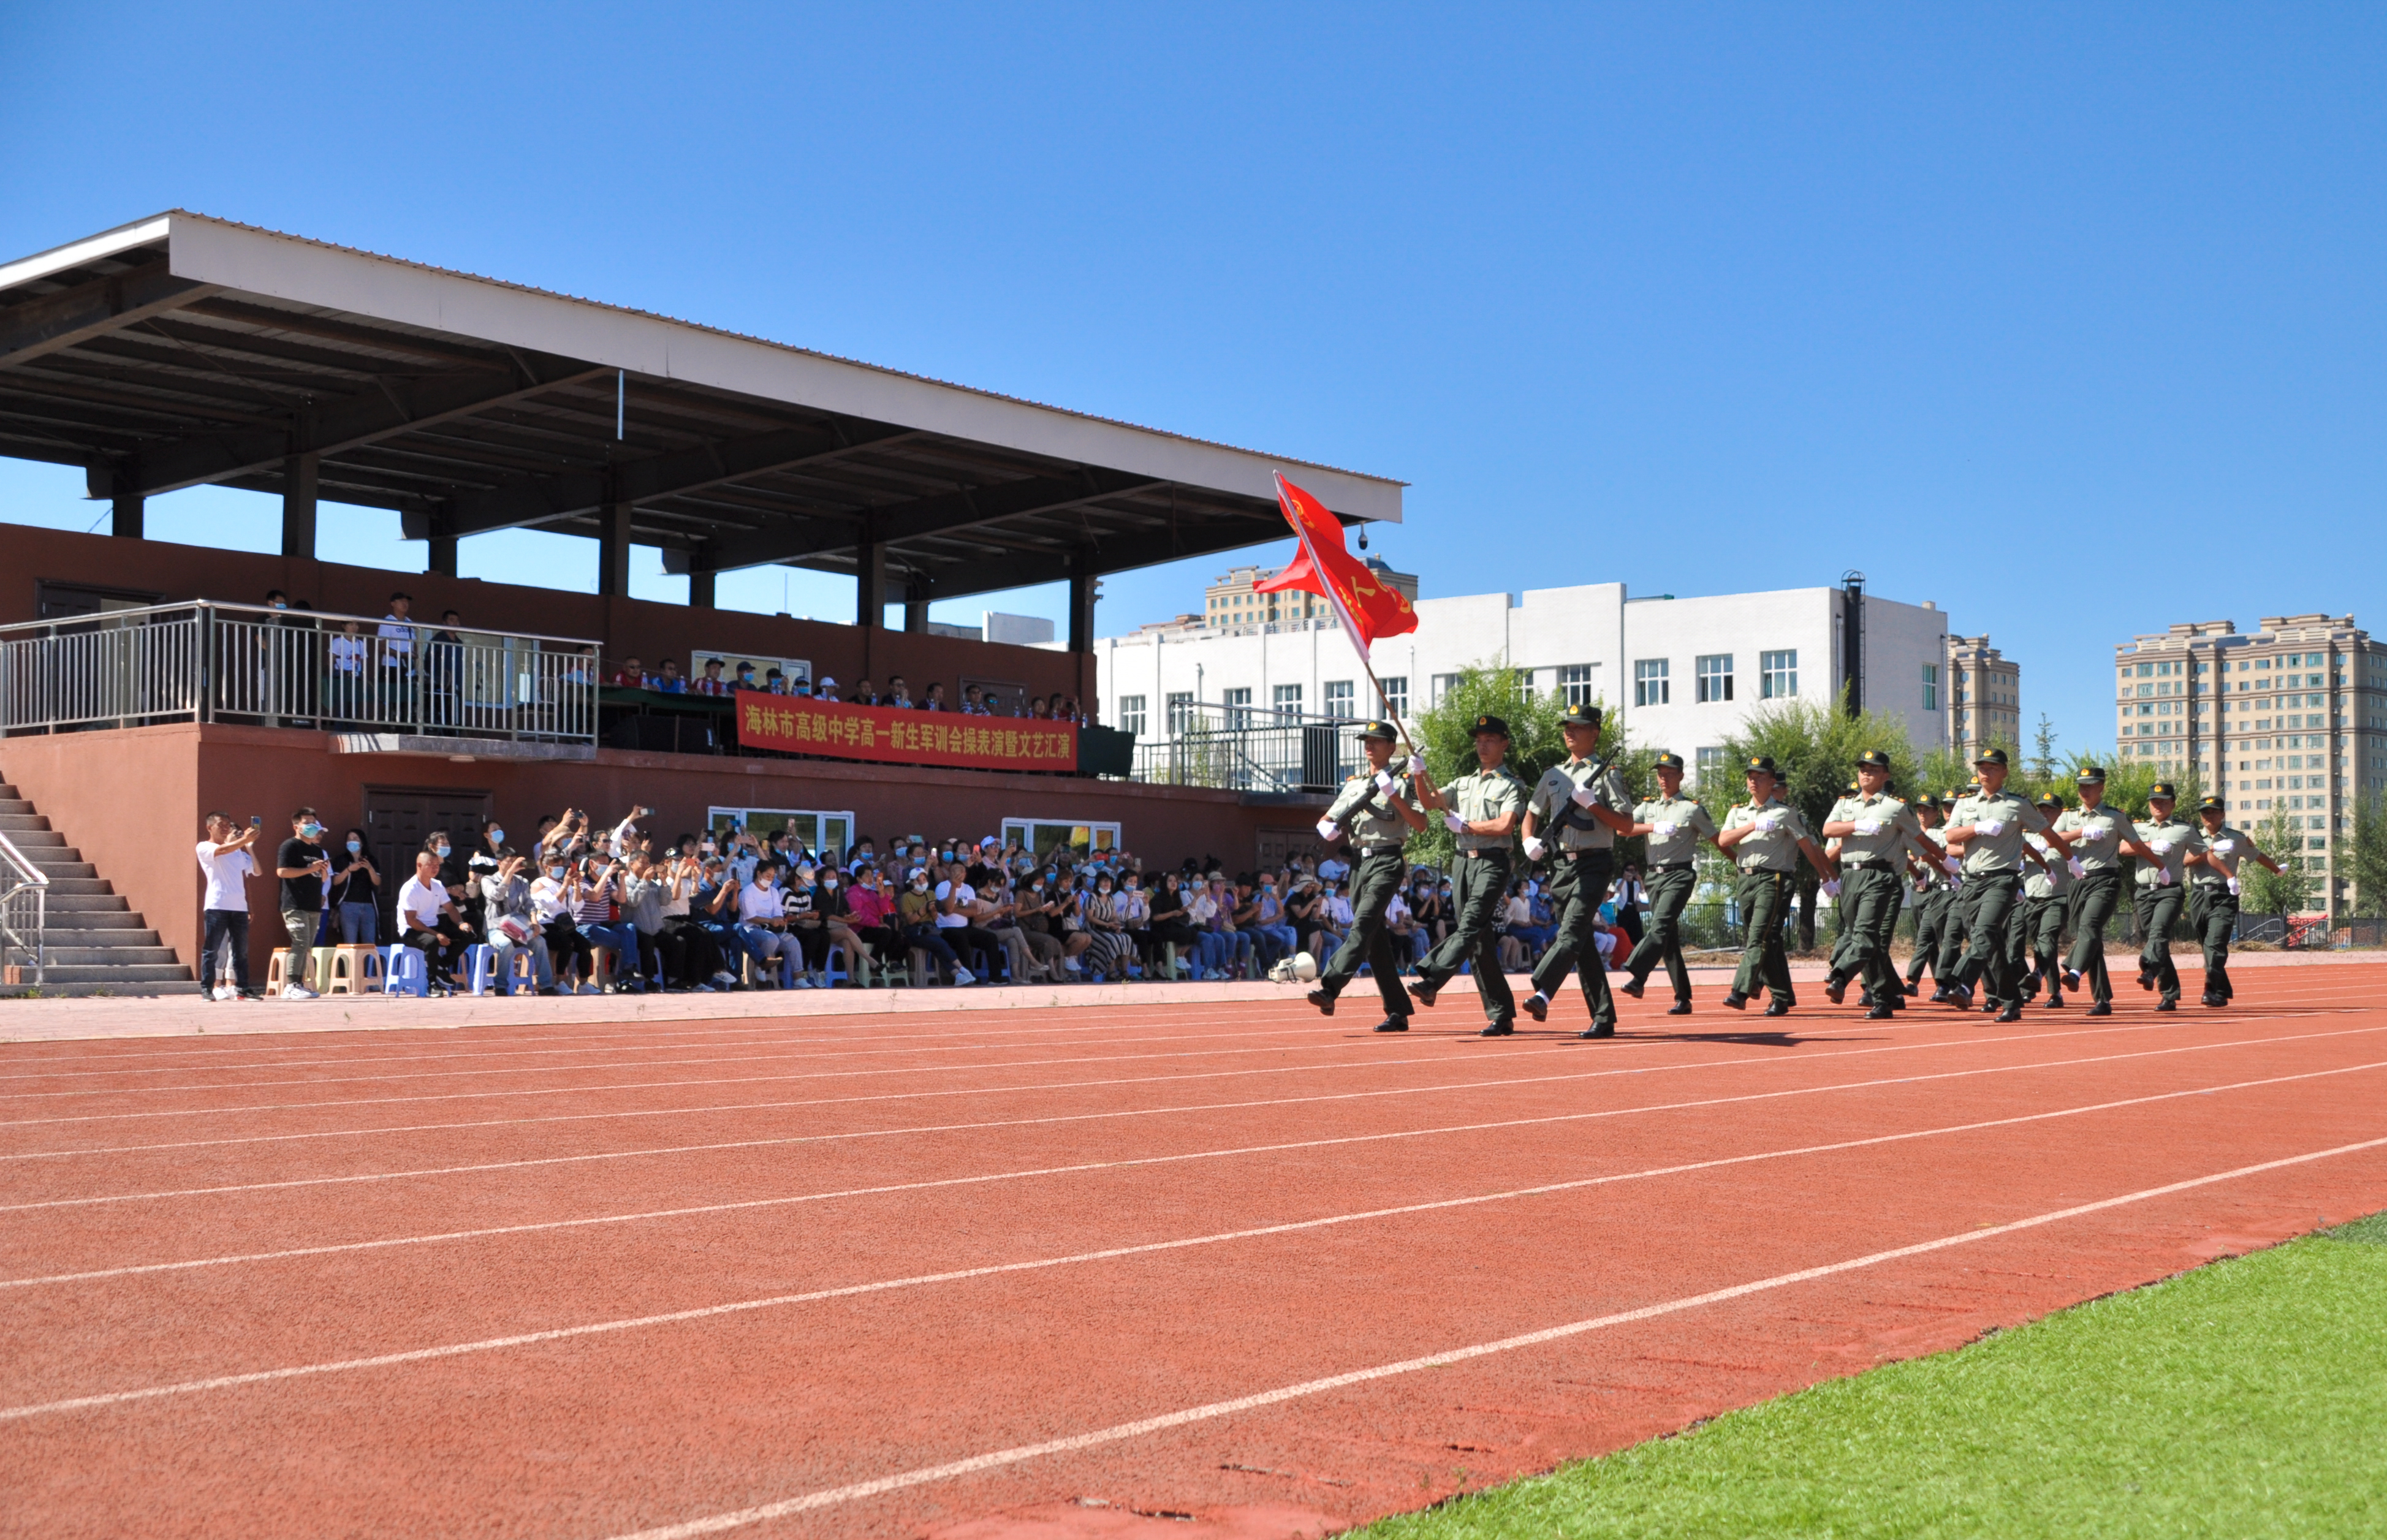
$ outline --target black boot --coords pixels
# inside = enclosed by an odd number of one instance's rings
[[[1372,1029],[1377,1032],[1405,1032],[1409,1029],[1407,1018],[1403,1016],[1388,1016]]]
[[[1329,1016],[1333,1015],[1335,1007],[1335,996],[1322,989],[1314,989],[1307,992],[1307,1000],[1323,1015]]]

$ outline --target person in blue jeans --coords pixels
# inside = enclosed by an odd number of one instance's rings
[[[373,945],[377,940],[378,895],[382,877],[366,852],[364,832],[353,827],[347,832],[344,849],[333,854],[327,900],[339,943],[349,945]]]
[[[1254,902],[1256,908],[1256,931],[1272,949],[1274,954],[1264,959],[1269,962],[1290,956],[1298,950],[1298,938],[1294,928],[1288,921],[1274,873],[1262,872]]]

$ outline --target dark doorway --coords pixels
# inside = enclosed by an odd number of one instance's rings
[[[398,889],[414,874],[414,857],[431,833],[446,829],[459,852],[467,855],[476,845],[490,811],[492,794],[485,790],[366,787],[363,821],[369,853],[384,877],[379,895],[381,936],[386,940],[397,939],[393,924]]]
[[[164,601],[161,594],[42,580],[37,583],[37,618],[44,620],[69,619],[158,605]]]

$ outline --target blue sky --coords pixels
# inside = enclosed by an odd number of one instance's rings
[[[9,8],[11,88],[0,96],[0,258],[19,255],[172,206],[696,320],[1054,403],[1410,481],[1408,522],[1374,548],[1440,595],[1621,579],[1641,593],[1829,584],[1856,565],[1888,597],[1934,600],[2023,663],[2025,718],[2051,713],[2067,748],[2110,738],[2103,673],[2113,642],[2176,620],[2325,610],[2381,625],[2381,537],[2387,13],[2376,7],[1066,7],[728,6],[85,7],[20,0]],[[270,499],[199,490],[152,504],[163,536],[272,549],[279,510]],[[83,527],[102,516],[73,473],[0,461],[0,520]],[[541,563],[558,585],[594,587],[594,543],[516,533],[466,542],[465,570],[490,576]],[[1108,579],[1103,631],[1198,607],[1210,560]],[[846,619],[851,584],[774,569],[722,581],[724,603]],[[392,513],[325,509],[326,557],[420,569]],[[642,549],[636,591],[685,597]],[[999,607],[1058,615],[1058,595],[1031,589]]]

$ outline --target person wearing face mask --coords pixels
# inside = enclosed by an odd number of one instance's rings
[[[1027,982],[1061,978],[1065,945],[1056,931],[1061,910],[1045,875],[1033,875],[1023,881],[1015,902],[1016,923],[1028,955],[1024,971]],[[1020,959],[1014,959],[1016,972]]]
[[[579,931],[573,915],[578,900],[578,872],[576,865],[559,854],[550,854],[539,876],[529,884],[534,916],[543,932],[549,954],[552,976],[559,992],[575,992],[570,976],[576,974],[580,981],[576,992],[590,994],[599,992],[594,981],[594,947]]]
[[[1155,974],[1157,947],[1151,931],[1152,909],[1149,894],[1143,890],[1140,874],[1130,871],[1120,877],[1116,888],[1113,902],[1126,941],[1133,948],[1142,977],[1150,978]]]
[[[797,937],[788,933],[784,896],[777,885],[777,868],[766,860],[755,867],[752,880],[741,890],[739,899],[739,937],[749,956],[756,962],[755,981],[791,987],[802,969],[802,948]]]
[[[945,965],[955,986],[975,983],[975,978],[942,935],[940,920],[940,904],[932,893],[927,870],[914,869],[897,903],[897,921],[905,948],[924,952]]]
[[[1263,966],[1290,956],[1298,950],[1298,938],[1285,913],[1277,873],[1265,871],[1259,874],[1257,890],[1252,899],[1252,928],[1256,936],[1263,940],[1266,951],[1261,960]]]
[[[316,991],[308,987],[308,980],[317,977],[318,953],[314,942],[331,867],[320,842],[324,830],[312,808],[300,808],[292,816],[293,836],[280,846],[276,859],[281,916],[288,937],[283,999],[316,999]],[[322,965],[328,969],[329,950],[321,953]]]
[[[504,827],[493,819],[485,827],[478,842],[466,860],[467,891],[460,905],[468,918],[479,925],[484,918],[482,907],[486,901],[485,879],[495,874],[504,856],[514,853],[506,843]]]
[[[344,849],[333,856],[330,869],[332,877],[331,899],[342,945],[373,945],[377,938],[379,872],[367,854],[363,830],[353,827],[347,831]]]
[[[513,994],[512,956],[519,950],[531,957],[534,988],[543,996],[555,993],[551,959],[546,940],[539,928],[530,883],[522,875],[528,863],[521,855],[509,852],[479,883],[486,926],[482,932],[494,953],[493,976],[499,995]]]
[[[1127,962],[1136,951],[1119,917],[1111,874],[1105,870],[1096,874],[1092,890],[1080,900],[1080,916],[1088,943],[1081,964],[1088,978],[1115,982],[1124,978]]]
[[[903,943],[901,932],[895,924],[895,894],[885,887],[874,863],[858,862],[852,882],[840,893],[846,925],[870,955],[885,966],[896,960],[896,949]]]
[[[461,907],[470,897],[472,884],[465,866],[465,858],[456,852],[450,834],[445,830],[436,830],[425,839],[423,849],[438,859],[437,880],[448,891],[450,902]]]

